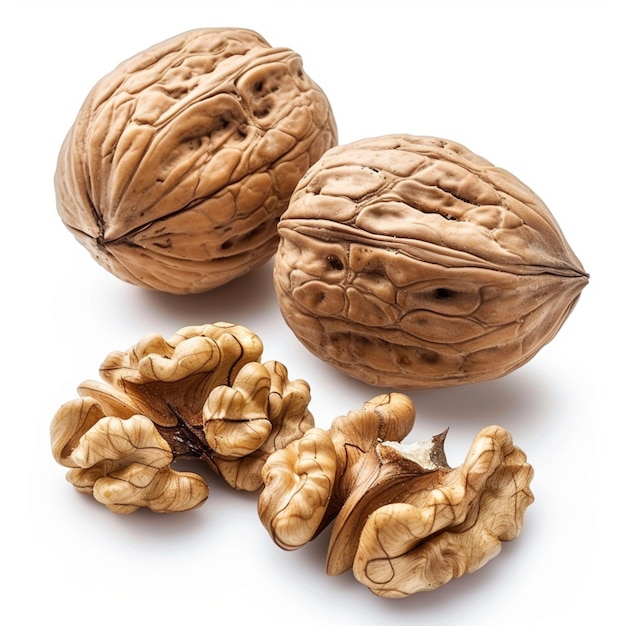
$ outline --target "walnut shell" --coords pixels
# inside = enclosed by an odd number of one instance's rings
[[[93,86],[61,148],[55,179],[58,211],[63,222],[96,261],[118,277],[130,283],[162,291],[182,294],[208,291],[233,279],[272,258],[278,243],[276,224],[298,180],[326,149],[336,144],[336,125],[328,100],[320,88],[303,72],[301,59],[293,50],[272,47],[258,34],[247,29],[196,29],[164,41],[123,62]]]
[[[436,138],[401,135],[367,139],[331,149],[302,177],[279,224],[280,242],[275,265],[275,284],[282,313],[293,332],[311,352],[351,376],[373,385],[410,389],[445,387],[501,377],[527,362],[557,333],[589,279],[545,204],[517,178],[456,143]]]

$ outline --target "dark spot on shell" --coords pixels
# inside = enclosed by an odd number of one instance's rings
[[[436,364],[439,360],[439,356],[437,352],[431,351],[420,351],[420,357],[421,361],[427,364]]]
[[[335,270],[339,271],[344,269],[344,265],[342,261],[337,257],[334,255],[330,255],[328,256],[327,257],[327,261],[329,268]]]
[[[438,288],[433,291],[433,295],[434,299],[440,300],[449,299],[455,296],[455,291],[445,288]]]

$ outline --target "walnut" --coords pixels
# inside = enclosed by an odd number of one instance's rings
[[[327,559],[327,574],[338,575],[352,568],[355,577],[377,595],[394,598],[436,588],[453,578],[475,571],[499,553],[501,542],[514,539],[520,533],[525,509],[534,501],[529,486],[533,473],[524,453],[514,445],[510,433],[500,426],[488,426],[478,433],[462,466],[454,469],[448,466],[444,450],[445,432],[425,442],[405,445],[399,441],[411,428],[414,415],[411,400],[401,394],[376,396],[359,411],[335,419],[329,431],[313,428],[301,439],[270,455],[263,469],[264,488],[259,497],[259,516],[275,542],[284,549],[296,549],[312,539],[326,526],[332,522]]]
[[[283,316],[295,334],[312,353],[350,375],[370,384],[398,389],[436,388],[488,380],[507,374],[530,360],[558,331],[576,303],[589,278],[545,204],[519,180],[459,144],[436,138],[401,135],[373,138],[330,149],[301,179],[279,224],[280,242],[275,265],[275,284]]]
[[[263,348],[259,338],[247,328],[232,324],[219,323],[183,328],[167,340],[156,334],[147,335],[129,350],[109,353],[100,369],[101,381],[86,381],[77,388],[80,397],[61,405],[51,424],[52,453],[57,462],[69,468],[67,478],[79,491],[90,493],[112,511],[127,514],[143,506],[159,512],[181,511],[198,507],[208,497],[208,488],[203,478],[193,473],[176,471],[170,467],[177,459],[199,459],[205,462],[232,487],[253,492],[262,486],[261,469],[270,453],[300,437],[314,425],[308,406],[310,396],[308,384],[303,380],[289,381],[286,366],[274,361],[259,363]]]
[[[52,434],[56,460],[71,468],[67,474],[68,480],[81,492],[92,493],[96,500],[104,504],[112,511],[125,514],[133,512],[141,506],[159,512],[190,510],[199,506],[208,498],[208,487],[201,477],[193,473],[174,471],[170,466],[173,461],[171,448],[150,419],[141,415],[135,415],[125,418],[106,416],[97,402],[91,398],[79,398],[65,404],[57,414]]]
[[[333,520],[343,505],[353,484],[359,480],[360,460],[378,442],[384,440],[401,440],[411,431],[415,414],[413,403],[406,395],[395,393],[376,397],[365,403],[360,411],[353,411],[334,420],[329,431],[313,427],[299,439],[270,455],[262,470],[263,488],[259,496],[258,507],[259,517],[277,545],[288,550],[297,549],[312,539]]]
[[[303,71],[301,58],[289,49],[272,47],[258,34],[247,29],[217,28],[188,31],[158,44],[125,61],[98,82],[89,93],[60,150],[55,180],[58,211],[68,229],[102,266],[124,281],[162,291],[182,294],[206,291],[232,280],[271,258],[277,247],[276,223],[300,177],[328,148],[336,144],[336,124],[326,95]]]

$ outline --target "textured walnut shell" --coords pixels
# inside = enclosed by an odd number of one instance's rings
[[[336,140],[336,126],[329,103],[320,88],[303,72],[301,58],[288,48],[272,48],[258,33],[243,29],[198,29],[173,37],[125,61],[96,84],[85,101],[61,148],[55,179],[58,211],[65,225],[100,264],[124,281],[162,291],[184,294],[206,291],[232,280],[268,260],[274,254],[278,240],[275,226],[301,176]]]
[[[524,364],[555,336],[572,309],[589,278],[545,204],[517,178],[456,143],[436,138],[400,135],[369,139],[330,149],[301,179],[279,224],[280,242],[275,265],[275,284],[283,317],[301,342],[314,354],[350,375],[371,384],[406,389],[444,387],[499,378]]]

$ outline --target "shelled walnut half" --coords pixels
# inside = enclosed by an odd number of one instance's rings
[[[400,441],[411,429],[414,417],[412,401],[401,393],[376,396],[361,409],[336,419],[328,432],[314,427],[301,438],[269,456],[263,470],[264,487],[258,501],[260,519],[276,543],[286,549],[297,549],[312,539],[325,527],[332,523],[326,571],[333,576],[352,569],[355,577],[377,595],[394,598],[437,588],[453,578],[475,571],[499,553],[501,543],[518,537],[526,509],[534,499],[529,487],[533,473],[524,453],[513,444],[510,433],[500,426],[488,426],[477,433],[463,464],[456,468],[449,468],[444,451],[445,432],[421,443],[407,445]]]
[[[170,466],[178,459],[199,459],[205,462],[233,488],[251,491],[262,486],[261,469],[270,453],[300,437],[313,426],[313,418],[308,408],[310,398],[309,385],[303,380],[290,381],[285,366],[275,361],[260,363],[263,346],[257,335],[242,326],[224,323],[184,327],[167,340],[156,334],[147,335],[129,350],[109,353],[99,370],[103,381],[88,380],[78,387],[79,397],[60,406],[51,424],[51,442],[54,460],[69,468],[67,479],[80,491],[90,493],[114,512],[129,513],[144,506],[159,512],[182,511],[200,506],[209,495],[205,480],[195,473],[177,471]]]

